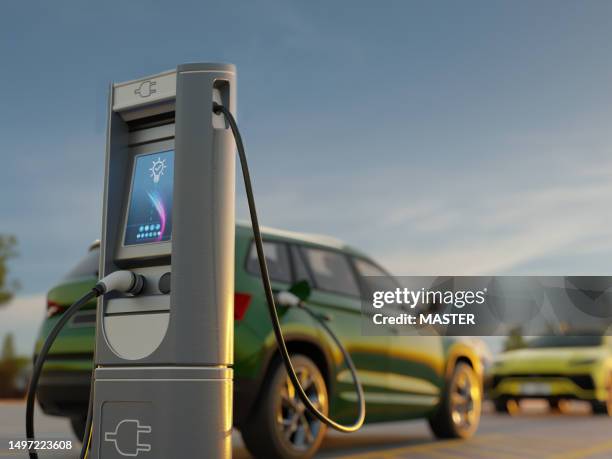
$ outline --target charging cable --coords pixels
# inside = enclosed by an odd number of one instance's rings
[[[39,380],[43,366],[47,358],[50,349],[58,335],[69,320],[86,304],[91,300],[97,297],[113,291],[117,291],[134,295],[138,295],[142,290],[144,286],[144,277],[130,271],[115,271],[102,279],[87,293],[80,298],[67,309],[53,328],[47,337],[35,361],[27,393],[26,408],[26,439],[33,442],[35,447],[34,416],[35,398]],[[32,447],[28,449],[30,459],[38,459],[38,455],[36,449]]]
[[[218,114],[223,113],[232,131],[237,146],[245,187],[259,265],[269,313],[278,347],[289,377],[300,399],[311,413],[323,423],[341,432],[348,433],[357,431],[363,424],[365,417],[365,400],[362,386],[358,378],[355,366],[347,351],[321,317],[301,304],[302,308],[318,321],[333,339],[341,351],[352,377],[357,396],[358,410],[357,420],[352,425],[344,425],[334,421],[316,408],[305,392],[294,369],[282,332],[279,318],[276,309],[275,301],[263,248],[263,244],[258,220],[250,175],[245,150],[237,124],[231,112],[223,105],[213,102],[213,113]]]

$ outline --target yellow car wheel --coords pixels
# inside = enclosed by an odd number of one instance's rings
[[[476,432],[480,420],[482,401],[482,385],[473,368],[466,363],[459,361],[448,384],[441,403],[436,412],[429,420],[429,425],[437,438],[470,438]]]

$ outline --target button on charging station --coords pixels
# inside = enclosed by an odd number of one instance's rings
[[[160,278],[158,284],[158,288],[161,293],[166,294],[170,293],[171,289],[171,273],[169,272],[165,272]]]

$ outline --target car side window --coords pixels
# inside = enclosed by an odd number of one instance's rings
[[[322,290],[356,297],[360,296],[360,291],[349,262],[347,258],[344,254],[337,252],[323,249],[309,248],[304,248],[303,251],[313,276],[317,288]]]
[[[273,281],[291,283],[291,271],[288,253],[286,244],[277,242],[264,241],[263,247],[270,278]],[[260,270],[256,248],[253,241],[250,248],[246,266],[247,271],[260,277]]]
[[[400,285],[390,275],[374,264],[366,260],[359,258],[354,258],[354,263],[365,290],[366,297],[368,297],[375,291],[382,291],[393,290]]]
[[[295,279],[294,277],[295,282],[299,282],[305,280],[312,284],[312,280],[305,264],[304,259],[300,251],[299,247],[292,245],[291,248],[291,252],[294,269]]]

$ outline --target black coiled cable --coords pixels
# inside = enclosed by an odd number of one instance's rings
[[[332,331],[319,316],[307,308],[303,307],[312,317],[319,321],[341,350],[353,380],[357,392],[358,414],[357,419],[352,425],[345,425],[338,423],[319,411],[310,400],[302,387],[292,364],[290,356],[283,337],[279,318],[276,309],[275,301],[263,248],[263,244],[258,220],[250,175],[245,150],[237,124],[231,112],[225,107],[217,103],[213,103],[213,112],[217,114],[223,113],[232,131],[237,146],[245,187],[259,265],[273,331],[288,375],[299,397],[308,409],[317,419],[338,431],[348,433],[357,431],[363,424],[365,417],[365,402],[363,390],[358,378],[355,366],[349,354]]]
[[[47,337],[36,359],[33,369],[27,394],[26,405],[26,440],[35,440],[34,425],[34,417],[35,397],[41,372],[49,351],[57,336],[72,316],[91,300],[104,293],[96,286],[70,306],[62,315]],[[28,449],[30,459],[38,459],[38,455],[35,448]]]

